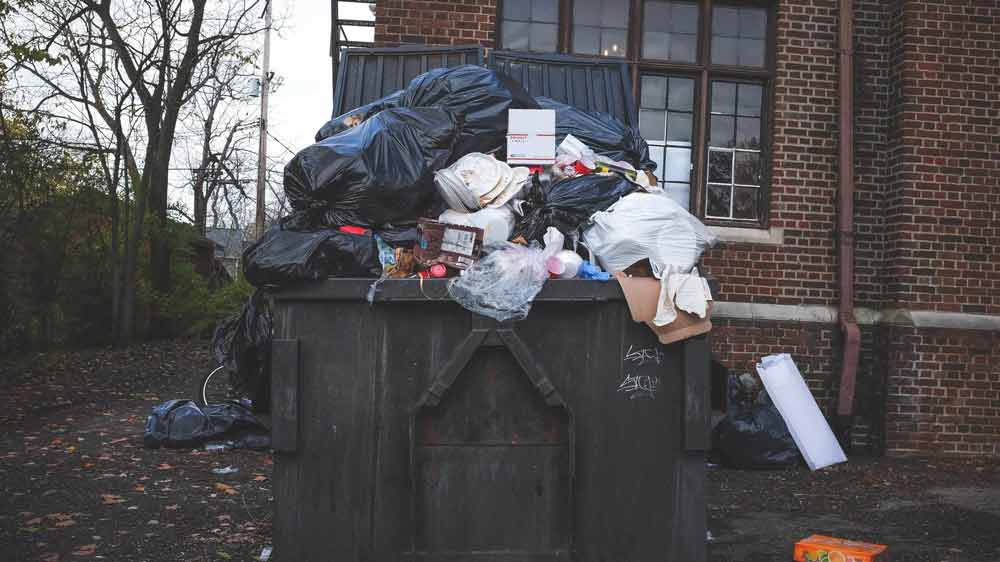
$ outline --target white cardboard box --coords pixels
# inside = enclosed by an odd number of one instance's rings
[[[547,165],[553,164],[555,159],[555,111],[542,109],[538,110],[510,109],[509,116],[507,142],[507,163],[512,166]]]

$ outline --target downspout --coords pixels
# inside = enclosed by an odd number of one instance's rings
[[[839,115],[839,141],[838,246],[840,298],[839,307],[839,323],[843,338],[839,398],[835,423],[838,438],[845,449],[850,447],[854,405],[855,387],[860,347],[860,331],[854,315],[854,226],[853,222],[854,168],[854,64],[853,41],[853,0],[839,0],[839,78],[838,93],[840,102]]]

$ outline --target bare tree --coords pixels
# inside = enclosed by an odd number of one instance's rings
[[[166,230],[169,170],[179,119],[195,95],[216,77],[211,61],[221,60],[240,42],[260,30],[259,16],[266,0],[136,0],[129,2],[106,0],[33,0],[18,8],[17,18],[8,18],[0,25],[5,43],[18,46],[13,51],[15,69],[29,76],[21,85],[40,87],[44,91],[35,109],[55,115],[95,137],[110,138],[123,163],[132,198],[132,209],[125,246],[119,315],[119,344],[133,338],[139,249],[149,213],[150,269],[153,288],[163,293],[170,289],[170,244]]]

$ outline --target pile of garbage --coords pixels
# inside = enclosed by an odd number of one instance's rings
[[[377,279],[448,278],[448,294],[463,307],[503,322],[521,320],[528,316],[532,301],[549,279],[637,279],[625,292],[651,291],[656,295],[649,315],[633,306],[633,317],[657,330],[682,318],[704,332],[712,295],[695,268],[703,251],[716,241],[704,225],[661,192],[647,144],[638,131],[610,115],[589,113],[550,99],[533,97],[518,83],[493,70],[471,65],[432,70],[413,79],[405,89],[330,120],[318,131],[315,144],[300,151],[285,167],[284,189],[293,211],[274,225],[244,253],[244,276],[261,291],[332,277],[367,277]],[[234,369],[234,383],[245,389],[260,389],[267,374],[260,361],[270,343],[250,320],[255,311],[267,312],[256,295],[240,319],[221,326],[217,334],[216,357]]]

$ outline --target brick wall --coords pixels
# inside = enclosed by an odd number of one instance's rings
[[[895,308],[1000,314],[1000,92],[1000,2],[972,0],[855,0],[856,136],[855,258],[857,306],[880,310]],[[721,281],[719,300],[790,305],[837,305],[836,205],[837,201],[837,48],[838,12],[836,0],[784,0],[777,2],[772,175],[769,226],[783,229],[784,244],[777,246],[733,242],[714,249],[704,259],[705,269]],[[916,453],[999,455],[1000,391],[998,333],[862,325],[862,350],[857,383],[855,441],[897,454]],[[735,372],[750,372],[763,354],[791,352],[825,412],[836,405],[841,339],[836,325],[724,319],[716,319],[712,351]],[[380,0],[376,3],[376,45],[477,43],[492,48],[495,37],[496,0],[466,0],[451,2]]]
[[[441,1],[413,0],[377,0],[376,7],[375,46],[395,46],[403,44],[450,45],[467,44],[478,44],[492,47],[495,36],[497,5],[495,0],[456,0],[447,2]]]

